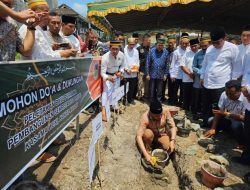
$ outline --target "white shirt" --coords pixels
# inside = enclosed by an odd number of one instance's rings
[[[61,58],[60,53],[57,51],[53,51],[51,46],[50,41],[45,30],[44,32],[40,26],[36,26],[35,36],[35,40],[34,45],[32,51],[32,56],[30,57],[22,57],[22,59],[31,59],[35,60],[42,59],[56,59]],[[22,25],[19,30],[20,37],[23,39],[25,38],[27,31],[27,27],[26,25]]]
[[[139,67],[139,62],[140,64],[139,57],[139,53],[137,49],[133,48],[134,49],[129,49],[127,45],[124,49],[125,66],[124,77],[127,78],[136,78],[137,76],[137,72],[132,72],[130,75],[125,71],[131,69],[133,65],[135,65]]]
[[[193,60],[196,53],[195,54],[192,50],[188,50],[190,51],[187,51],[184,55],[180,64],[180,66],[188,67],[187,68],[191,71],[189,72],[193,72],[192,66],[193,64]],[[183,72],[183,76],[182,81],[186,83],[189,82],[193,82],[193,80],[194,79],[190,78],[190,76]]]
[[[238,54],[238,50],[237,46],[229,42],[225,41],[223,47],[219,49],[217,49],[213,46],[208,47],[202,66],[200,79],[204,79],[204,87],[208,89],[214,89],[223,88],[225,85],[225,83],[232,79],[232,68],[236,66],[236,61]]]
[[[225,92],[223,92],[220,97],[219,102],[218,104],[219,108],[223,110],[234,114],[238,114],[245,115],[245,108],[246,110],[244,103],[244,96],[241,92],[241,94],[238,100],[235,100],[235,101],[228,98]]]
[[[62,32],[63,31],[60,31],[60,35],[65,39],[69,42],[67,43],[70,43],[73,49],[77,49],[79,54],[80,52],[81,54],[80,42],[79,41],[73,34],[69,36],[65,36]]]
[[[250,63],[249,65],[250,61],[250,51],[248,51],[245,55],[243,61],[243,69],[240,71],[243,71],[239,74],[242,75],[243,75],[242,80],[242,86],[247,86],[248,91],[250,94]],[[247,110],[250,111],[250,104],[246,97],[244,100],[245,105]]]
[[[236,67],[233,68],[232,78],[234,79],[238,79],[243,73],[244,69],[243,65],[243,61],[246,54],[247,53],[250,51],[250,45],[246,45],[240,44],[242,45],[238,45],[239,52],[237,58],[236,63]]]
[[[101,75],[105,81],[110,75],[106,73],[114,74],[119,71],[122,72],[124,72],[124,55],[120,50],[116,58],[113,56],[112,56],[110,51],[108,52],[102,56],[101,73]]]
[[[186,52],[188,50],[184,50],[180,47],[179,47],[173,52],[172,63],[171,61],[170,72],[170,77],[178,79],[182,79],[183,75],[183,72],[180,67],[180,64],[182,60],[183,56]]]

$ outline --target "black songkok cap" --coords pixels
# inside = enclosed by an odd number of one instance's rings
[[[250,31],[250,23],[249,25],[245,25],[243,29],[243,31]]]
[[[66,23],[67,25],[67,23],[76,24],[76,19],[78,18],[74,17],[65,15],[62,15],[62,23]]]
[[[210,36],[212,41],[217,41],[223,38],[225,38],[226,34],[224,28],[222,27],[218,27],[214,28],[212,31],[211,29]]]
[[[181,37],[189,37],[189,34],[185,32],[184,31],[181,35]]]
[[[133,33],[132,36],[134,38],[139,38],[139,34],[137,33]]]
[[[197,38],[195,39],[191,39],[190,41],[190,45],[192,45],[199,44],[199,40]]]
[[[158,101],[154,101],[150,103],[150,112],[154,114],[161,114],[163,109],[162,108],[162,104]]]

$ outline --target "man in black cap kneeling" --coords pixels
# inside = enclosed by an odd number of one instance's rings
[[[137,133],[136,140],[140,150],[144,156],[146,160],[152,164],[152,159],[151,152],[153,143],[157,143],[155,145],[160,144],[161,148],[167,151],[172,152],[174,151],[176,136],[176,129],[174,121],[172,117],[168,108],[162,108],[162,106],[160,102],[156,100],[156,101],[150,103],[150,109],[147,111],[141,116],[140,125],[137,131]]]

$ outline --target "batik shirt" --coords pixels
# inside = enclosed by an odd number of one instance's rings
[[[146,75],[148,75],[153,79],[163,79],[164,76],[167,77],[168,71],[167,63],[169,54],[167,50],[165,49],[161,50],[163,51],[158,51],[155,46],[154,48],[150,49],[147,59],[146,66]]]
[[[0,61],[15,61],[15,57],[17,51],[18,53],[22,46],[22,41],[15,25],[5,20],[1,20],[0,18]]]
[[[147,47],[143,46],[143,44],[137,48],[138,52],[139,52],[140,66],[140,72],[143,72],[145,75],[145,70],[147,57],[150,47]]]

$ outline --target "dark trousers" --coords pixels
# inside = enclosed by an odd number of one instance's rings
[[[167,80],[168,88],[168,98],[169,96],[168,103],[171,105],[173,105],[174,101],[174,82],[172,82],[170,77],[169,75],[167,79],[168,81]]]
[[[167,84],[167,80],[165,80],[164,82],[163,80],[162,93],[162,99],[160,100],[164,101],[166,98],[165,97],[165,93]]]
[[[246,110],[245,113],[244,128],[244,134],[247,151],[250,155],[250,111]]]
[[[232,132],[236,139],[239,144],[243,145],[245,144],[244,131],[244,123],[240,121],[232,119],[225,118],[221,118],[218,123],[218,125],[216,129],[217,132],[221,130],[225,131]],[[212,116],[210,119],[209,117],[208,125],[211,126],[212,126],[213,120],[214,119]]]
[[[203,113],[203,123],[206,127],[208,120],[208,118],[212,116],[212,105],[214,104],[218,104],[219,100],[221,95],[224,90],[224,88],[214,89],[209,89],[203,88],[202,91],[202,95]]]
[[[150,101],[152,102],[156,100],[159,100],[157,101],[161,102],[162,94],[163,79],[150,79]]]
[[[183,82],[183,108],[188,111],[190,110],[192,103],[192,96],[193,82]]]
[[[136,98],[138,91],[138,76],[137,76],[134,81],[135,81],[135,87],[136,87],[133,93],[133,99],[137,99]]]
[[[137,88],[136,83],[137,85],[136,81],[137,83],[137,77],[135,78],[126,78],[125,81],[125,85],[128,81],[129,85],[129,88],[127,96],[127,100],[129,104],[130,103],[134,100],[134,95]]]
[[[176,79],[173,85],[174,85],[173,90],[174,105],[179,105],[181,106],[183,102],[183,86],[182,79]],[[178,92],[180,89],[180,94],[178,97]]]
[[[203,109],[202,108],[202,88],[193,88],[193,94],[192,113],[194,114],[201,113]]]

